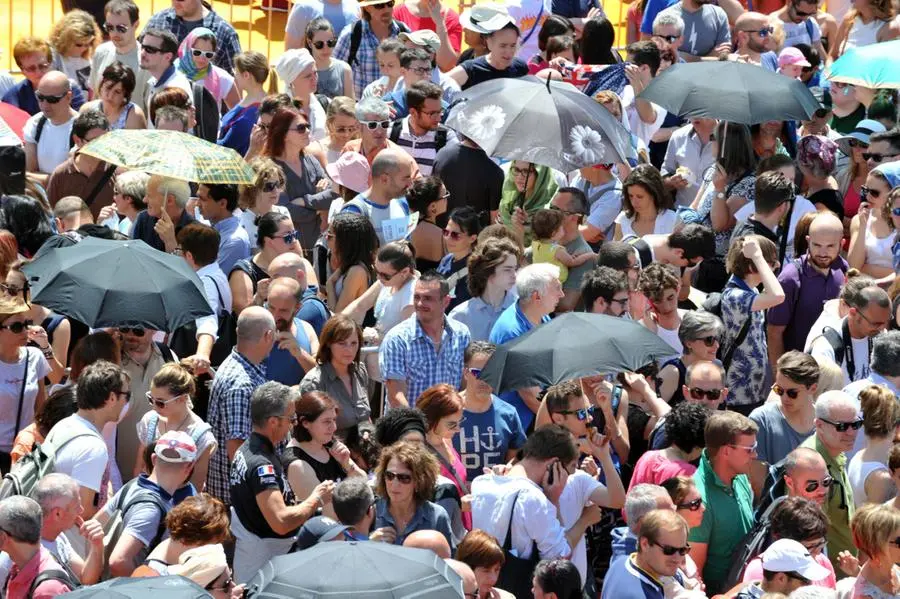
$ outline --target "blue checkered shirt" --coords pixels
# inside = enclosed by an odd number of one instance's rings
[[[380,41],[373,32],[367,21],[361,18],[358,22],[362,27],[361,41],[356,56],[356,61],[351,65],[353,76],[354,89],[358,100],[367,85],[379,78],[381,74],[376,55],[376,51]],[[348,62],[351,43],[351,35],[354,24],[347,24],[340,34],[333,53],[334,58]],[[408,30],[395,19],[391,25],[390,38],[397,37],[401,31]]]
[[[229,73],[234,75],[234,58],[241,50],[239,39],[235,29],[224,19],[213,10],[209,10],[201,21],[193,22],[186,22],[175,14],[174,8],[167,8],[151,16],[144,30],[151,28],[164,30],[172,32],[181,44],[189,32],[195,28],[201,26],[211,30],[216,35],[216,52],[212,62]]]
[[[379,366],[384,380],[398,380],[405,381],[407,385],[407,399],[412,407],[417,399],[427,388],[440,383],[446,383],[458,389],[461,383],[464,360],[463,354],[470,341],[470,333],[466,326],[445,316],[443,332],[438,352],[431,339],[422,329],[416,316],[414,315],[397,325],[387,333],[379,349]]]
[[[234,439],[247,439],[251,432],[250,402],[252,393],[266,381],[264,365],[253,365],[235,349],[222,363],[216,373],[210,395],[208,417],[208,421],[218,444],[218,450],[214,452],[210,461],[207,480],[207,492],[229,505],[230,501],[230,488],[229,479],[230,465],[227,449],[227,441]]]

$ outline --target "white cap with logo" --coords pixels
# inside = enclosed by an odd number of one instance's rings
[[[779,539],[772,543],[761,555],[763,569],[770,572],[776,572],[795,573],[812,582],[820,581],[831,574],[829,570],[815,561],[808,549],[799,542],[791,539]]]

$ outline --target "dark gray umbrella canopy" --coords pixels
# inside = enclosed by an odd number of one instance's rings
[[[547,81],[528,76],[514,79],[496,79],[473,86],[462,93],[463,100],[452,108],[446,123],[476,142],[491,156],[513,160],[521,160],[558,169],[566,172],[594,164],[623,162],[636,157],[629,134],[621,123],[599,104],[568,83]]]
[[[730,61],[702,61],[674,65],[655,78],[638,97],[654,102],[668,111],[685,118],[707,117],[749,125],[770,121],[791,120],[808,120],[821,105],[802,82],[747,63]]]
[[[200,280],[183,258],[158,251],[139,240],[117,241],[88,238],[75,245],[51,250],[24,267],[34,302],[93,327],[138,326],[170,332],[201,317],[212,314]]]
[[[207,599],[213,597],[210,593],[189,579],[179,576],[163,576],[161,577],[135,578],[117,578],[97,584],[80,588],[65,595],[74,599],[86,599],[90,598],[105,599]]]
[[[521,336],[498,347],[482,371],[479,378],[490,383],[496,393],[537,385],[544,387],[585,376],[635,370],[657,359],[676,354],[676,350],[661,340],[658,336],[634,321],[602,315],[585,313],[567,313],[533,329]]]
[[[248,597],[252,599],[413,599],[463,599],[461,579],[446,562],[431,551],[374,542],[331,541],[320,543],[306,550],[272,558],[247,585]]]

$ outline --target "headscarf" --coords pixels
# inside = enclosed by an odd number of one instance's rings
[[[900,185],[900,162],[890,162],[881,164],[872,170],[874,172],[878,172],[885,178],[889,186],[892,190]]]
[[[278,76],[284,83],[286,88],[289,89],[292,82],[304,71],[311,66],[315,64],[313,57],[305,47],[301,49],[293,49],[285,51],[279,58],[275,66],[275,69]]]
[[[204,85],[216,99],[220,99],[221,80],[212,62],[202,69],[198,69],[191,51],[197,39],[202,36],[215,38],[215,34],[210,29],[203,27],[198,27],[191,31],[182,42],[178,50],[178,57],[175,62],[176,68],[192,81],[203,81]]]
[[[521,206],[527,214],[546,207],[558,191],[558,185],[550,168],[542,165],[533,164],[537,172],[536,178],[531,196],[520,200],[520,192],[516,186],[511,167],[508,171],[504,180],[499,208],[499,212],[504,223],[508,226],[512,225],[511,216],[521,200]],[[526,229],[526,241],[530,243],[531,234],[529,225]]]
[[[798,141],[797,148],[797,158],[800,165],[809,168],[811,167],[829,174],[833,172],[836,164],[836,154],[838,150],[837,144],[829,138],[818,135],[808,135],[803,137]]]

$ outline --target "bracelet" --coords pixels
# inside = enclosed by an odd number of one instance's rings
[[[54,354],[52,346],[48,346],[47,348],[41,348],[42,353],[45,358],[49,358],[53,357]]]

